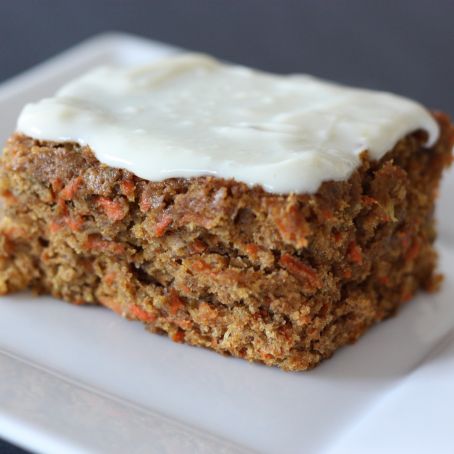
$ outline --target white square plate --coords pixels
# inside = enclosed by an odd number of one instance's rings
[[[225,452],[307,453],[422,452],[447,452],[452,440],[451,427],[454,393],[450,378],[454,372],[454,233],[451,226],[454,220],[449,197],[454,191],[454,175],[451,171],[445,178],[439,210],[441,266],[447,275],[442,291],[435,295],[422,294],[401,310],[398,316],[371,329],[356,345],[344,348],[316,369],[305,373],[290,373],[215,354],[209,351],[173,343],[166,338],[147,333],[139,323],[129,322],[100,307],[78,307],[46,297],[35,298],[25,293],[0,298],[0,436],[33,450],[50,453],[106,452],[111,453],[162,453]],[[19,109],[27,102],[51,94],[64,82],[91,66],[107,62],[126,64],[149,61],[178,50],[169,46],[122,34],[108,34],[95,37],[2,85],[0,89],[0,139],[4,141],[14,128]],[[432,414],[431,424],[426,424],[423,417]]]

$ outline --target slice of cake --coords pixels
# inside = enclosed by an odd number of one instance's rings
[[[151,331],[168,334],[174,341],[187,343],[290,370],[303,370],[314,366],[344,344],[353,342],[375,323],[391,315],[420,289],[435,290],[440,279],[436,269],[434,205],[442,171],[451,163],[454,129],[445,115],[430,113],[413,101],[387,93],[348,88],[301,75],[278,76],[224,64],[202,55],[184,55],[139,68],[99,68],[67,84],[54,97],[26,106],[19,117],[17,130],[8,141],[1,162],[0,189],[5,204],[0,239],[0,293],[30,288],[76,304],[101,304],[130,319],[142,321]]]

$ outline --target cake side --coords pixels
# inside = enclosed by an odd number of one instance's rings
[[[430,150],[424,147],[427,136],[421,131],[407,136],[378,162],[363,156],[360,166],[347,181],[324,182],[315,194],[275,194],[232,180],[203,177],[152,182],[136,177],[130,172],[100,164],[89,148],[72,143],[42,142],[16,134],[8,141],[1,163],[0,189],[5,205],[1,227],[0,292],[5,293],[29,287],[78,304],[99,303],[128,318],[144,322],[151,331],[168,333],[173,340],[211,348],[216,351],[292,370],[309,369],[343,345],[356,340],[369,326],[393,313],[419,289],[432,290],[437,286],[434,218],[434,202],[443,168],[450,164],[454,130],[445,116],[437,115],[441,137]]]

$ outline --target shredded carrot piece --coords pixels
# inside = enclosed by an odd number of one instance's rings
[[[181,290],[185,293],[187,294],[191,293],[191,289],[186,285],[182,284],[184,285],[180,285]]]
[[[204,323],[209,323],[215,319],[216,319],[217,315],[217,313],[215,309],[209,304],[205,302],[201,302],[199,305],[199,313],[203,320],[204,318]]]
[[[68,216],[58,217],[52,220],[49,224],[49,229],[51,233],[55,233],[62,229],[65,225],[69,227],[74,232],[80,231],[84,223],[84,219],[78,215],[74,217]]]
[[[51,233],[55,233],[64,227],[63,226],[61,222],[62,221],[52,220],[49,225],[49,229]]]
[[[376,199],[372,197],[365,195],[361,197],[362,201],[363,204],[367,206],[377,205],[378,203]]]
[[[2,192],[2,197],[4,198],[7,205],[12,205],[17,204],[18,200],[16,196],[10,191],[8,190],[4,190],[6,191]]]
[[[122,180],[120,184],[120,189],[123,195],[125,195],[128,199],[132,199],[134,198],[135,186],[133,181],[131,180]]]
[[[108,218],[112,221],[118,221],[122,220],[126,216],[128,209],[120,200],[114,200],[104,197],[99,197],[97,201],[98,204],[102,209]]]
[[[259,248],[256,244],[252,243],[248,243],[245,247],[247,254],[253,258],[254,260],[257,256],[257,254],[259,250]]]
[[[88,250],[102,250],[111,252],[111,253],[119,255],[125,253],[125,247],[123,244],[113,241],[105,240],[96,236],[89,236],[84,244],[84,248]]]
[[[130,307],[130,311],[129,311],[132,316],[141,321],[147,323],[151,323],[153,322],[157,319],[156,315],[150,312],[146,311],[140,307],[136,305],[134,305]]]
[[[184,308],[184,304],[177,292],[173,289],[171,289],[169,293],[168,302],[169,300],[169,311],[171,315],[175,316],[180,310]]]
[[[125,251],[125,246],[119,243],[115,242],[111,241],[113,242],[110,242],[109,249],[112,253],[119,255],[124,253]]]
[[[23,227],[19,226],[11,226],[1,232],[9,239],[12,240],[20,238],[24,238],[28,235],[26,231]]]
[[[57,211],[60,215],[64,216],[68,215],[68,208],[64,199],[59,197],[57,200]]]
[[[361,265],[363,262],[363,258],[362,251],[361,247],[354,242],[351,242],[348,248],[348,254],[350,261],[351,261],[356,264]]]
[[[296,277],[301,280],[309,282],[310,285],[315,288],[321,288],[321,283],[319,278],[315,270],[311,266],[307,265],[300,260],[294,257],[289,254],[285,254],[279,259],[279,264]]]
[[[142,193],[140,198],[139,207],[141,212],[144,213],[150,210],[151,206],[151,202],[150,202],[149,198],[146,198],[145,193]]]
[[[301,248],[306,247],[308,243],[307,236],[310,232],[306,221],[297,205],[295,204],[288,209],[286,213],[280,213],[279,217],[275,219],[276,225],[283,239],[296,245],[296,247]]]
[[[83,305],[87,303],[83,300],[84,299],[79,298],[71,302],[74,304],[77,305]]]
[[[192,328],[193,324],[192,320],[184,319],[182,320],[178,320],[174,321],[178,327],[179,327],[184,330],[188,330]]]
[[[419,254],[420,250],[420,246],[419,242],[415,241],[414,240],[410,248],[407,252],[405,256],[405,260],[407,261],[411,261],[415,259]]]
[[[51,182],[51,186],[54,193],[57,193],[61,191],[63,187],[63,183],[61,179],[57,177]]]
[[[83,177],[79,176],[70,181],[61,191],[60,194],[60,198],[66,201],[72,200],[78,189],[79,189],[83,182]]]
[[[123,315],[123,311],[121,305],[118,300],[115,299],[111,297],[103,296],[102,295],[98,297],[99,302],[104,306],[110,309],[114,312],[119,315]]]
[[[82,217],[78,215],[79,216],[71,217],[69,216],[65,217],[65,222],[68,227],[73,231],[77,232],[80,231],[84,223],[84,221]]]
[[[104,275],[103,281],[108,285],[112,285],[115,281],[117,278],[117,273],[115,272],[111,272]]]
[[[322,212],[321,213],[322,217],[325,221],[332,219],[334,217],[334,213],[330,210],[328,209],[324,209],[320,211]]]
[[[164,216],[155,226],[155,233],[156,237],[160,237],[164,235],[169,226],[172,222],[172,218],[170,216],[164,215]]]
[[[192,268],[193,270],[198,272],[211,271],[212,269],[211,265],[202,260],[197,260],[192,263]]]
[[[171,336],[171,339],[175,342],[179,343],[183,343],[185,338],[185,335],[183,331],[180,330],[175,333],[175,334]]]

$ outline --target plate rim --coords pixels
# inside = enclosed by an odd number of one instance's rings
[[[38,378],[47,391],[51,390],[56,403],[65,407],[59,410],[66,410],[71,408],[68,398],[83,395],[88,402],[97,401],[101,408],[109,408],[124,409],[128,416],[160,425],[163,437],[168,438],[170,434],[178,439],[178,452],[185,454],[195,452],[187,446],[196,445],[199,452],[217,452],[227,454],[253,453],[254,451],[229,440],[224,439],[207,431],[197,428],[168,416],[164,415],[157,411],[140,406],[125,399],[95,388],[38,364],[21,356],[0,348],[0,370],[12,370],[16,377],[24,377],[23,381],[16,382],[17,392],[26,400],[21,402],[21,407],[26,409],[31,405],[36,405],[39,397],[29,390],[30,381],[34,381]],[[90,447],[87,441],[81,442],[73,437],[59,435],[56,431],[33,419],[25,420],[26,416],[21,414],[21,409],[17,407],[15,415],[14,408],[8,407],[10,411],[0,406],[0,435],[6,440],[26,449],[49,453],[73,453],[86,452]],[[98,417],[108,419],[109,413],[104,410]],[[163,438],[157,442],[161,445],[167,441]],[[70,413],[69,417],[73,418],[79,416]],[[134,452],[128,444],[128,452]],[[109,452],[125,452],[117,449]],[[84,409],[78,408],[75,410],[79,412]]]

